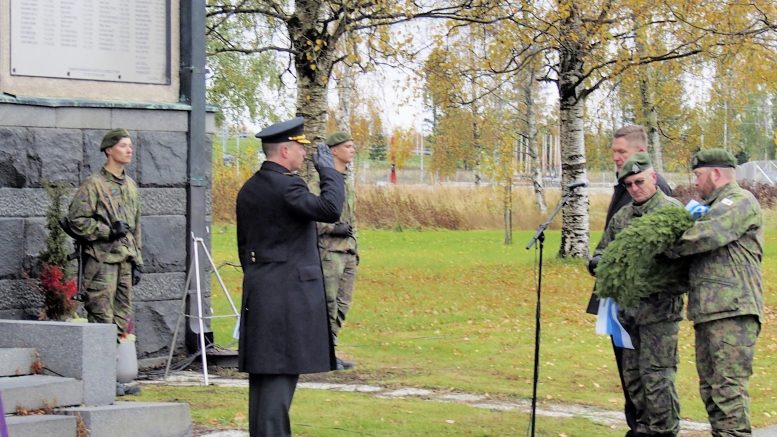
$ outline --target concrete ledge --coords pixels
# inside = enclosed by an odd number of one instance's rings
[[[31,373],[30,370],[35,358],[35,349],[31,348],[2,348],[0,351],[0,376],[16,376],[27,375]]]
[[[81,129],[85,128],[110,130],[111,126],[111,110],[102,108],[66,107],[59,107],[55,109],[56,124],[55,127],[62,128],[76,128]]]
[[[82,382],[76,379],[42,375],[28,375],[24,376],[0,378],[0,391],[3,395],[4,414],[13,414],[18,407],[28,410],[36,410],[44,408],[54,408],[64,406],[80,405],[82,402],[83,386]]]
[[[77,433],[77,425],[75,416],[47,415],[33,415],[29,416],[10,416],[5,418],[8,425],[9,437],[27,437],[31,436],[40,437],[76,437]]]
[[[2,120],[2,125],[9,126],[34,126],[38,127],[53,126],[55,122],[55,110],[52,108],[41,107],[23,106],[0,103],[0,120]]]
[[[113,405],[93,407],[76,407],[57,410],[57,414],[78,415],[83,419],[86,428],[90,430],[89,437],[114,437],[118,435],[125,437],[178,437],[191,436],[193,433],[190,413],[188,404],[178,403],[117,402]]]
[[[0,320],[0,347],[29,347],[37,350],[45,367],[62,376],[83,380],[83,402],[88,405],[103,405],[112,403],[115,397],[116,351],[116,326],[111,324],[76,323],[41,321]]]
[[[130,130],[186,132],[188,129],[188,116],[187,112],[179,111],[179,112],[142,109],[129,109],[115,108],[111,110],[111,126],[116,128],[120,126]]]

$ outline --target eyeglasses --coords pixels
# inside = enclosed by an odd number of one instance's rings
[[[631,182],[624,182],[625,187],[629,190],[632,186],[641,187],[642,187],[646,181],[645,179],[638,179]]]

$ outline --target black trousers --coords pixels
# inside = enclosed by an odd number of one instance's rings
[[[249,374],[249,432],[251,437],[291,437],[291,430],[289,412],[299,375]]]
[[[624,408],[624,412],[627,424],[632,433],[636,432],[637,424],[637,410],[630,397],[623,377],[623,348],[616,346],[612,341],[613,350],[617,365],[618,372],[625,401]]]

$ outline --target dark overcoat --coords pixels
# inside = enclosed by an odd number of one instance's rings
[[[334,350],[328,320],[323,277],[317,242],[316,222],[335,222],[339,218],[344,200],[344,180],[342,174],[331,168],[322,169],[320,173],[321,196],[310,193],[303,179],[275,162],[265,160],[260,170],[247,181],[239,192],[236,205],[238,250],[244,276],[239,342],[239,369],[244,372],[262,374],[301,374],[327,371],[336,369]]]

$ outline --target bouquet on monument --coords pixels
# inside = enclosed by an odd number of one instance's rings
[[[665,207],[649,214],[635,219],[607,246],[596,269],[596,294],[601,298],[611,297],[623,308],[632,307],[638,304],[641,299],[657,292],[665,292],[679,294],[686,292],[688,288],[687,263],[682,260],[670,260],[661,254],[671,247],[694,222],[692,215],[684,209],[672,207]]]
[[[38,280],[39,286],[44,296],[44,307],[40,318],[50,320],[66,320],[72,318],[78,303],[73,298],[77,291],[77,287],[75,279],[67,279],[63,270],[57,265],[43,263],[41,269]]]

